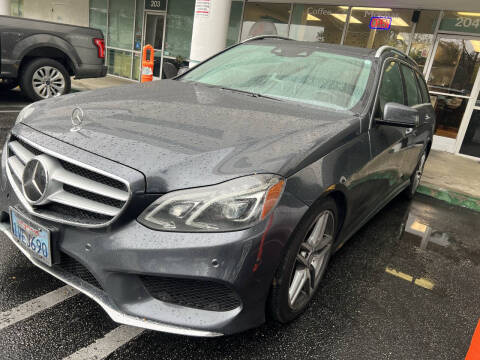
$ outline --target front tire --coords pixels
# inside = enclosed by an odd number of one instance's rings
[[[327,198],[312,207],[292,235],[286,255],[280,264],[275,274],[269,298],[268,308],[273,319],[282,323],[287,323],[298,317],[308,306],[318,287],[323,276],[332,253],[338,226],[337,207],[333,199]]]
[[[27,97],[34,101],[46,99],[69,93],[71,85],[70,76],[65,67],[59,62],[53,59],[47,58],[37,58],[26,64],[22,71],[20,78],[20,85]]]

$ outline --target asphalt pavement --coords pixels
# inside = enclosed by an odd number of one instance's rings
[[[449,359],[461,359],[465,357],[476,325],[480,317],[480,225],[478,213],[419,195],[411,202],[400,197],[394,200],[354,236],[332,259],[323,281],[311,305],[299,319],[286,326],[270,321],[258,328],[236,335],[212,339],[190,338],[116,325],[96,303],[33,266],[7,238],[0,236],[0,359],[165,359]],[[3,144],[4,133],[13,123],[18,112],[27,102],[19,92],[0,93],[0,127]]]

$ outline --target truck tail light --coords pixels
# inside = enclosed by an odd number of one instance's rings
[[[105,43],[104,39],[96,38],[92,40],[97,47],[98,49],[98,57],[103,59],[104,57],[105,59]]]

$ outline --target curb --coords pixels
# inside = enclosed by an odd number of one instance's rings
[[[437,199],[448,203],[452,205],[457,206],[463,207],[475,211],[480,212],[480,199],[469,195],[446,189],[438,187],[432,184],[428,183],[421,183],[417,189],[417,193],[432,197]]]

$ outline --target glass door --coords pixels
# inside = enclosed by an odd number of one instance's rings
[[[145,11],[145,20],[143,42],[143,46],[148,45],[152,45],[154,49],[154,67],[153,71],[154,79],[155,80],[161,79],[163,60],[164,39],[165,35],[165,22],[166,14],[161,12],[155,11]]]
[[[436,40],[433,53],[427,73],[427,81],[434,108],[436,113],[437,123],[433,147],[442,150],[452,152],[458,152],[459,146],[462,142],[464,133],[460,129],[464,128],[470,119],[472,103],[476,101],[478,83],[477,79],[480,62],[480,38],[469,36],[439,34]]]
[[[465,125],[460,131],[463,135],[463,141],[459,145],[459,152],[460,154],[477,158],[480,158],[480,94],[472,104],[471,109],[469,116],[469,121]],[[478,84],[477,89],[478,94],[478,87],[480,87],[480,75],[477,80]]]

